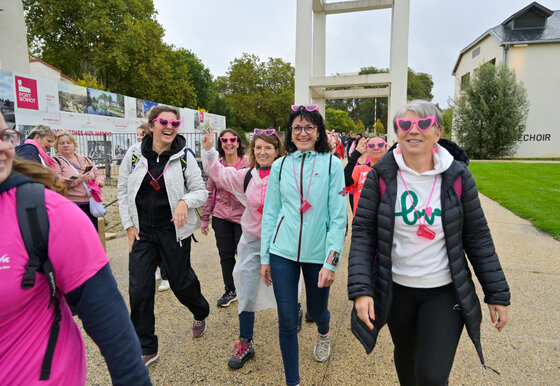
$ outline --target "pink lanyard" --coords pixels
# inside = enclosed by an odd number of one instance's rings
[[[168,168],[170,164],[168,161],[168,164],[166,166],[164,170],[157,179],[153,177],[153,176],[150,172],[148,168],[147,170],[148,174],[149,174],[152,179],[152,180],[157,182],[164,174]]]
[[[292,153],[293,166],[294,176],[298,192],[301,198],[304,203],[307,202],[308,195],[309,193],[315,165],[316,158],[317,156],[317,152],[315,152],[314,160],[311,172],[311,174],[307,191],[305,200],[303,200],[303,196],[299,186],[298,183],[296,174],[295,163],[295,159],[293,154]],[[303,164],[303,159],[302,162]]]
[[[432,208],[429,206],[436,184],[438,175],[436,174],[430,195],[427,203],[425,207],[425,212],[423,217],[421,218],[419,213],[416,208],[414,204],[413,199],[408,189],[405,181],[402,174],[401,170],[399,168],[399,173],[402,181],[409,197],[412,205],[418,218],[420,225],[424,225],[426,221],[426,215],[431,216],[432,212]],[[424,220],[423,222],[421,221]]]

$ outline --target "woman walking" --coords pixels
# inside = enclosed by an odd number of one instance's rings
[[[379,330],[387,323],[394,343],[394,360],[399,380],[402,385],[447,385],[460,335],[464,325],[484,365],[480,338],[481,311],[468,263],[470,262],[483,289],[493,323],[500,332],[508,322],[509,288],[499,262],[479,199],[475,181],[467,168],[468,158],[462,149],[448,141],[440,140],[443,122],[439,109],[430,102],[415,100],[409,102],[397,112],[393,124],[398,140],[396,147],[374,165],[365,182],[354,220],[348,270],[348,293],[355,306],[352,315],[352,330],[369,353],[374,347]]]
[[[201,230],[204,235],[208,235],[209,221],[212,216],[212,224],[219,253],[225,292],[217,302],[219,307],[227,307],[238,298],[232,274],[236,263],[235,257],[242,230],[240,222],[245,208],[231,192],[217,186],[211,176],[207,182],[206,187],[209,193],[209,197],[204,207],[202,216]],[[245,149],[238,133],[231,129],[225,129],[220,133],[217,148],[221,164],[227,167],[231,167],[237,170],[246,169],[250,163],[244,155]]]
[[[127,233],[129,242],[129,289],[131,318],[142,347],[142,358],[147,366],[159,358],[157,337],[155,333],[154,299],[156,266],[160,263],[167,273],[171,288],[178,300],[193,313],[194,319],[192,330],[193,337],[198,338],[206,331],[206,318],[209,313],[209,305],[201,292],[200,283],[190,263],[191,237],[197,222],[195,208],[202,206],[208,197],[196,159],[185,149],[186,139],[176,133],[181,124],[178,109],[159,104],[151,109],[148,117],[151,134],[144,137],[140,143],[136,143],[129,148],[120,166],[118,184],[118,196],[121,221]]]
[[[261,274],[266,285],[273,285],[278,311],[279,337],[287,385],[297,385],[300,381],[297,330],[299,309],[298,296],[298,283],[301,270],[304,276],[308,313],[318,326],[318,337],[313,351],[315,360],[323,362],[330,357],[330,314],[328,309],[329,289],[335,278],[335,272],[340,264],[346,228],[346,204],[343,168],[340,160],[331,154],[323,118],[318,110],[318,105],[294,105],[287,123],[286,142],[287,155],[277,160],[272,166],[263,213],[261,253]]]
[[[277,135],[275,129],[254,129],[254,135],[249,147],[249,159],[251,168],[242,170],[227,167],[218,161],[218,152],[212,149],[213,136],[213,129],[203,137],[202,142],[205,150],[202,155],[205,172],[215,181],[217,187],[226,189],[236,196],[245,207],[241,221],[241,225],[243,230],[238,247],[239,256],[234,268],[233,275],[237,290],[239,319],[239,342],[235,345],[233,355],[228,362],[228,366],[233,369],[239,369],[250,359],[254,356],[253,331],[255,316],[255,312],[276,306],[273,293],[270,287],[265,286],[260,277],[260,269],[261,227],[263,207],[272,163],[284,153],[282,142]]]

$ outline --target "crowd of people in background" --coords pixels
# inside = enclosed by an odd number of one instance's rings
[[[440,110],[430,102],[417,100],[406,103],[391,122],[398,141],[390,146],[385,135],[344,133],[328,130],[318,105],[291,105],[283,136],[276,127],[252,130],[246,155],[245,134],[228,128],[215,135],[213,127],[201,133],[203,171],[179,131],[182,123],[178,109],[161,105],[151,108],[147,122],[137,129],[137,141],[127,151],[118,170],[118,201],[120,218],[128,239],[129,314],[95,230],[98,226],[92,199],[98,200],[106,180],[92,160],[79,153],[77,140],[68,132],[37,126],[20,145],[18,131],[8,129],[0,114],[0,214],[10,225],[0,236],[0,248],[18,270],[0,270],[0,289],[5,295],[0,302],[0,384],[34,384],[47,378],[51,384],[85,384],[85,351],[81,333],[71,314],[75,313],[104,356],[114,384],[150,384],[148,367],[159,359],[160,351],[155,326],[154,299],[160,266],[160,291],[168,289],[194,315],[189,334],[198,339],[206,333],[211,309],[200,282],[191,264],[191,247],[197,227],[206,237],[213,229],[225,292],[216,302],[218,310],[237,301],[239,338],[226,362],[233,371],[242,368],[255,354],[254,337],[267,332],[254,330],[256,312],[276,307],[280,348],[286,385],[300,385],[298,334],[304,312],[300,299],[302,284],[305,289],[305,316],[316,324],[317,334],[313,348],[302,349],[320,363],[328,361],[332,354],[329,294],[343,261],[345,236],[352,232],[348,264],[348,295],[354,306],[350,317],[352,331],[369,354],[373,350],[380,329],[387,323],[394,346],[394,362],[401,385],[447,384],[461,333],[465,327],[484,366],[480,337],[481,310],[471,277],[469,262],[482,286],[493,324],[500,332],[508,322],[509,288],[494,248],[465,152],[452,142],[441,138],[443,124]],[[20,211],[23,193],[30,186],[39,186],[43,198],[31,209]],[[30,226],[40,247],[29,248],[26,227]],[[48,239],[37,237],[40,221],[49,224]],[[29,355],[29,347],[40,348]]]

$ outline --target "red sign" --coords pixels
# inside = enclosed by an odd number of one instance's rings
[[[35,110],[39,110],[38,96],[37,87],[37,80],[18,76],[15,76],[16,88],[16,96],[17,104],[18,108],[22,108]]]
[[[204,112],[202,111],[200,111],[200,123],[203,123],[204,121]]]

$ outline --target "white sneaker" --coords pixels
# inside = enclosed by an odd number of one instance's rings
[[[162,280],[160,283],[159,288],[158,286],[158,291],[162,292],[170,289],[170,285],[168,280]]]
[[[317,341],[314,348],[314,357],[316,361],[321,362],[325,362],[329,358],[331,350],[330,337],[330,330],[326,337],[324,337],[318,334]]]
[[[162,276],[161,278],[161,275],[159,267],[156,270],[155,275],[155,279],[156,281],[161,280]]]

